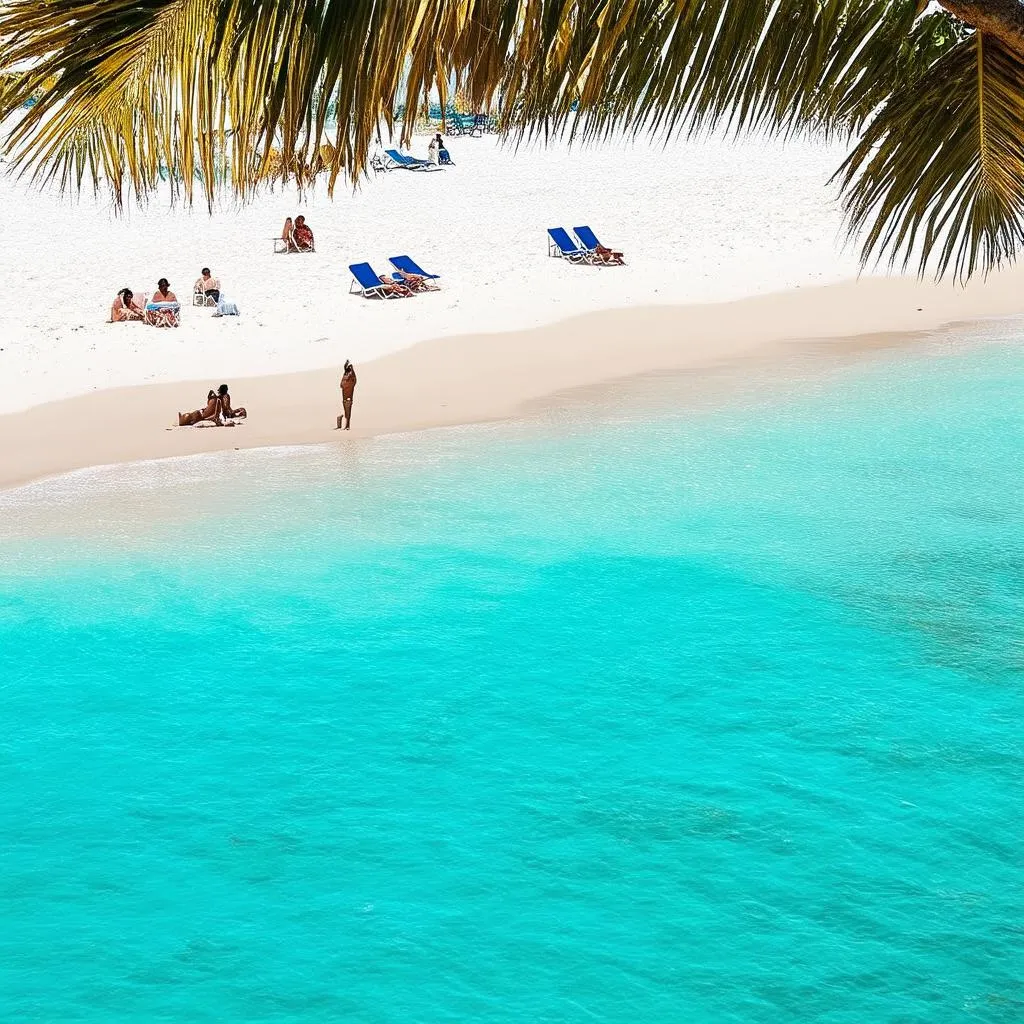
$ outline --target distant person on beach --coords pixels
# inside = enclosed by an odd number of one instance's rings
[[[196,281],[194,287],[194,292],[203,294],[207,300],[212,300],[215,304],[219,301],[220,295],[220,285],[219,280],[211,275],[211,271],[208,267],[204,267],[201,272],[201,276]]]
[[[208,393],[206,408],[184,413],[178,412],[178,426],[192,426],[202,422],[209,422],[218,426],[222,425],[221,412],[221,402],[218,395],[212,389]]]
[[[232,407],[228,385],[226,384],[221,384],[218,390],[218,396],[220,404],[221,415],[226,419],[243,419],[247,417],[247,411],[243,406],[236,409]]]
[[[296,251],[303,252],[313,251],[314,247],[314,238],[313,233],[306,223],[304,216],[301,215],[295,218],[293,237]]]
[[[440,134],[436,134],[435,141],[437,145],[438,161],[440,165],[452,165],[450,155]]]
[[[428,160],[435,165],[439,163],[440,139],[440,135],[436,135],[430,142],[428,146]]]
[[[607,264],[624,265],[624,253],[616,251],[599,244],[592,252],[592,256],[596,257],[599,261]]]
[[[117,295],[111,308],[111,322],[119,322],[140,321],[144,320],[144,310],[130,289],[124,287]]]
[[[294,239],[294,225],[291,217],[287,217],[281,234],[281,238],[285,244],[284,252],[292,252],[297,251]]]
[[[378,279],[383,289],[389,293],[399,295],[403,297],[410,297],[413,293],[411,288],[405,284],[399,282],[385,275],[381,274]]]
[[[357,381],[355,370],[350,361],[346,360],[340,384],[342,398],[343,414],[337,417],[337,429],[350,429],[350,425],[354,391]]]
[[[425,278],[421,275],[400,270],[398,273],[401,277],[403,282],[413,291],[425,291],[429,290]]]
[[[158,283],[158,288],[146,306],[146,323],[158,327],[179,327],[178,315],[180,308],[176,295],[170,290],[169,281],[165,278],[161,278]]]

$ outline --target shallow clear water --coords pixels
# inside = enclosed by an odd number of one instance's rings
[[[948,338],[782,389],[749,385],[720,409],[675,414],[664,401],[596,412],[570,399],[532,422],[378,440],[336,449],[249,453],[76,476],[0,498],[0,759],[4,780],[0,1002],[5,1020],[742,1022],[1019,1021],[1024,1015],[1024,891],[1020,834],[1024,811],[1024,401],[1018,324],[967,348]]]

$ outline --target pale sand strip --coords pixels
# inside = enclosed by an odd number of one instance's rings
[[[527,404],[571,388],[591,386],[642,373],[696,368],[762,356],[773,342],[928,330],[955,321],[1024,312],[1023,268],[962,289],[895,278],[874,278],[711,305],[622,309],[592,313],[547,326],[503,334],[455,336],[429,341],[360,365],[352,434],[338,434],[333,428],[339,408],[338,368],[229,381],[234,402],[252,410],[249,421],[235,428],[169,428],[178,411],[198,407],[217,380],[150,385],[97,392],[0,417],[0,488],[85,467],[242,448],[313,443],[512,417]]]

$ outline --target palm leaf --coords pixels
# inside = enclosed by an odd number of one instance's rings
[[[1024,234],[1024,61],[992,38],[977,32],[944,54],[919,79],[896,91],[873,119],[841,170],[852,231],[865,231],[861,259],[884,258],[905,268],[916,258],[920,274],[932,266],[938,276],[950,269],[963,280],[980,268],[987,271],[1015,257]]]
[[[909,197],[914,208],[928,207],[935,175],[912,184],[910,167],[931,168],[930,157],[952,142],[939,131],[903,140],[904,173],[890,173],[872,154],[877,145],[897,146],[886,127],[921,90],[935,90],[940,66],[961,68],[937,26],[956,23],[921,14],[918,0],[47,0],[10,0],[0,7],[0,38],[7,40],[0,58],[0,115],[7,116],[48,80],[37,105],[21,115],[7,143],[18,169],[69,188],[106,182],[117,201],[151,192],[166,167],[191,202],[197,177],[212,204],[219,158],[230,161],[230,186],[243,198],[267,180],[294,180],[304,189],[323,171],[331,191],[340,175],[356,180],[381,129],[393,130],[395,103],[416,111],[432,91],[459,90],[479,110],[501,103],[503,128],[516,139],[567,131],[576,138],[598,139],[620,130],[668,135],[727,126],[736,131],[821,132],[848,136],[868,128],[845,170],[853,227],[872,225],[864,253],[914,244],[915,230],[893,232],[870,220],[875,208],[887,217]],[[989,239],[1002,216],[1012,236],[1017,216],[1003,189],[994,201],[993,169],[964,186],[975,210],[988,209]],[[1003,236],[999,245],[970,242],[966,272],[1012,251]],[[974,228],[956,214],[943,222],[948,237]],[[992,127],[992,146],[1007,146],[1009,137]],[[408,142],[414,120],[406,117],[400,130]],[[883,205],[890,188],[896,205]]]

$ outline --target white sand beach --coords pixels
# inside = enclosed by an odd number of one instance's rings
[[[745,357],[779,341],[927,329],[952,321],[1024,311],[1020,274],[1012,271],[963,288],[902,278],[858,278],[856,256],[844,243],[842,216],[829,178],[841,159],[840,149],[807,143],[706,141],[513,148],[487,138],[450,140],[455,167],[428,173],[394,171],[329,197],[268,193],[247,207],[186,210],[165,200],[115,214],[105,198],[75,201],[7,179],[0,182],[0,213],[6,231],[0,330],[0,486],[96,464],[238,447],[331,440],[337,401],[337,370],[347,357],[361,369],[356,433],[381,432],[511,415],[523,404],[563,389],[653,370],[693,367]],[[370,301],[350,294],[348,264],[368,259],[379,272],[389,271],[388,256],[408,253],[441,278],[441,292],[397,301]],[[164,275],[183,302],[182,326],[174,331],[106,322],[115,292],[125,285],[148,295]],[[624,268],[579,267],[546,256],[546,227],[590,224],[603,241],[627,252]],[[225,379],[254,415],[237,430],[170,429],[177,411],[201,405],[208,386]],[[243,315],[219,319],[188,302],[201,266],[209,265]],[[316,234],[316,253],[275,256],[271,243],[286,216],[304,212]]]
[[[715,301],[850,278],[858,271],[852,252],[842,253],[842,219],[829,178],[842,157],[837,147],[756,142],[612,143],[598,147],[532,146],[516,150],[490,136],[448,140],[455,166],[427,174],[398,170],[369,179],[354,191],[342,181],[332,202],[322,188],[299,205],[294,194],[266,193],[247,207],[171,209],[169,196],[115,215],[106,196],[65,199],[8,179],[0,180],[0,222],[6,227],[0,308],[0,413],[99,389],[160,381],[274,373],[323,367],[347,358],[363,361],[431,337],[524,328],[603,308]],[[209,265],[242,311],[242,318],[216,320],[205,310],[186,307],[181,328],[172,332],[104,323],[118,288],[151,294],[162,275],[185,303],[202,266]],[[382,304],[350,297],[348,264],[368,260],[379,273],[390,272],[387,257],[409,253],[429,271],[442,275],[443,292],[412,301]],[[629,267],[612,271],[574,267],[545,257],[547,226],[589,224],[603,241],[627,252]],[[316,234],[316,254],[275,257],[271,241],[288,215],[304,212]],[[412,150],[425,156],[426,137],[416,138]]]

